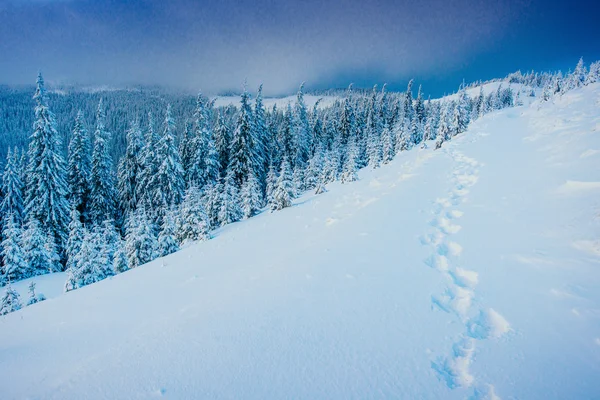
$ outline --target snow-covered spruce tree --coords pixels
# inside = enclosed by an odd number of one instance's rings
[[[144,206],[138,208],[135,212],[131,214],[127,224],[126,245],[126,250],[130,268],[133,268],[151,261],[156,257],[157,240],[154,228],[146,213]]]
[[[24,208],[23,201],[23,185],[18,168],[19,167],[18,152],[15,147],[14,153],[9,148],[7,156],[7,160],[2,178],[2,193],[4,196],[0,208],[0,215],[4,216],[5,222],[7,216],[10,215],[19,226],[23,223],[23,212]]]
[[[309,161],[308,166],[305,173],[304,180],[304,189],[309,190],[315,189],[320,179],[322,172],[324,164],[322,147],[319,145],[315,150],[313,155]]]
[[[249,218],[256,214],[262,207],[263,203],[262,191],[258,180],[255,173],[251,171],[246,182],[243,185],[240,194],[242,205],[242,217],[245,219]]]
[[[98,105],[96,120],[96,129],[94,135],[94,143],[92,157],[92,163],[90,183],[90,204],[89,208],[90,220],[94,223],[99,224],[106,219],[114,219],[116,216],[116,193],[113,172],[113,162],[109,148],[111,134],[105,129],[105,113],[102,98]]]
[[[197,187],[193,186],[186,190],[185,196],[180,208],[180,218],[177,229],[177,236],[182,244],[186,244],[195,241],[202,241],[210,239],[210,235],[208,217],[206,213],[202,199],[202,193]]]
[[[346,157],[346,160],[341,177],[341,183],[349,183],[358,180],[357,170],[358,170],[356,162],[357,157],[357,153],[356,144],[352,141],[348,146],[348,153]]]
[[[119,240],[116,251],[114,255],[113,263],[114,267],[114,270],[116,274],[124,272],[129,269],[129,264],[127,256],[125,244],[123,240]]]
[[[125,214],[129,213],[135,209],[139,201],[138,186],[138,180],[143,167],[141,157],[143,145],[142,140],[142,135],[138,122],[132,122],[126,137],[127,145],[125,153],[119,162],[118,171],[118,196],[121,208]]]
[[[219,182],[206,185],[203,190],[202,200],[206,212],[207,218],[208,229],[210,230],[220,226],[219,217],[221,206],[221,200],[222,184]]]
[[[63,267],[61,263],[60,257],[57,250],[56,245],[52,237],[48,236],[44,244],[45,249],[48,256],[48,260],[49,270],[50,273],[57,272],[61,271]]]
[[[195,186],[202,188],[206,183],[206,167],[205,163],[206,155],[206,140],[209,135],[210,129],[209,112],[210,114],[210,104],[206,98],[199,92],[196,102],[196,107],[194,113],[194,120],[193,135],[188,139],[188,143],[186,144],[185,159],[182,160],[185,173],[185,178],[187,187]]]
[[[600,81],[600,61],[596,61],[590,65],[589,71],[585,81],[585,85],[587,85],[595,83]]]
[[[268,132],[266,124],[265,110],[264,109],[262,91],[263,85],[261,84],[259,88],[255,102],[253,127],[254,131],[253,137],[254,161],[253,170],[257,180],[260,184],[261,195],[265,189],[263,185],[266,179],[266,175],[269,163],[268,150],[267,146],[268,140]]]
[[[277,176],[274,165],[273,163],[270,163],[269,168],[266,179],[266,198],[265,200],[267,205],[273,204],[272,203],[273,196],[276,185],[277,180]]]
[[[253,138],[253,117],[251,108],[249,102],[249,95],[245,88],[241,98],[241,107],[239,112],[236,126],[230,146],[230,160],[228,168],[228,175],[231,174],[232,182],[238,191],[247,179],[252,167],[258,162],[254,159]]]
[[[303,168],[299,166],[293,171],[292,176],[293,186],[295,190],[295,192],[294,197],[295,197],[307,189],[305,188],[304,184],[305,174],[304,168]]]
[[[294,170],[302,169],[306,167],[310,155],[311,141],[310,128],[308,119],[308,115],[303,93],[304,83],[302,83],[297,93],[297,97],[294,112],[294,123],[295,151]]]
[[[114,267],[113,263],[116,252],[119,246],[121,241],[121,237],[116,228],[114,220],[108,219],[103,221],[102,225],[98,227],[97,232],[105,246],[104,245],[103,251],[106,253],[107,267],[114,271]]]
[[[36,294],[35,290],[36,286],[35,282],[31,281],[28,287],[28,291],[29,297],[27,302],[27,306],[46,300],[46,298],[42,293]]]
[[[393,159],[394,155],[394,147],[392,137],[392,133],[387,124],[386,124],[383,129],[381,136],[382,150],[382,162],[385,164],[389,163]]]
[[[139,172],[136,191],[138,199],[136,207],[142,204],[148,209],[147,211],[152,212],[151,203],[152,187],[151,182],[154,176],[156,176],[158,169],[158,164],[156,154],[159,139],[154,128],[154,121],[152,113],[148,113],[148,129],[146,133],[140,157],[141,163],[141,169]]]
[[[242,212],[240,205],[239,193],[235,181],[233,169],[230,169],[227,174],[222,185],[222,190],[220,200],[219,221],[221,226],[241,220]]]
[[[271,211],[281,210],[281,209],[292,206],[292,200],[295,194],[292,178],[291,169],[287,158],[284,158],[282,162],[280,173],[278,177],[270,206]]]
[[[108,260],[108,254],[106,250],[107,245],[104,240],[102,229],[100,226],[96,226],[90,231],[86,229],[80,251],[75,258],[76,271],[73,281],[73,290],[102,280],[114,274],[112,268],[112,262]],[[71,282],[67,281],[66,287]]]
[[[35,219],[30,219],[24,232],[22,237],[25,259],[29,267],[29,276],[41,275],[50,272],[54,262],[53,255],[49,254],[46,243],[47,243],[47,237],[52,237],[45,235],[39,222]]]
[[[214,185],[220,178],[220,167],[219,154],[216,147],[213,131],[209,130],[206,135],[204,142],[205,155],[204,162],[204,175],[205,185]]]
[[[226,123],[222,112],[219,112],[218,114],[216,123],[214,131],[214,135],[215,147],[218,154],[220,177],[223,178],[225,177],[227,167],[229,163],[229,154],[230,134],[228,126]]]
[[[6,287],[4,294],[0,300],[0,315],[5,315],[12,312],[16,311],[22,308],[22,306],[18,292],[11,287],[10,282]]]
[[[67,188],[65,162],[61,154],[61,147],[60,138],[56,128],[55,118],[47,105],[43,78],[39,73],[34,101],[36,101],[34,131],[30,139],[28,153],[27,180],[27,189],[25,205],[25,213],[28,219],[39,222],[38,228],[44,230],[44,234],[52,237],[57,245],[59,254],[63,255],[68,235],[69,205],[66,197],[67,193]]]
[[[76,207],[71,210],[71,220],[69,224],[69,234],[67,243],[66,248],[66,267],[67,271],[72,270],[75,266],[74,262],[75,256],[79,253],[83,239],[84,233],[84,228],[81,222],[80,214]]]
[[[173,253],[179,250],[179,244],[177,238],[177,233],[175,217],[175,209],[171,208],[165,214],[162,220],[161,230],[158,237],[158,256],[163,257]]]
[[[175,139],[174,135],[175,123],[171,115],[171,107],[169,104],[166,109],[163,133],[157,145],[157,160],[158,166],[157,173],[150,179],[151,197],[151,207],[161,215],[169,208],[180,203],[183,197],[185,188],[184,173],[179,154],[175,145]]]
[[[381,125],[379,111],[377,108],[377,88],[375,85],[369,105],[367,113],[366,128],[366,138],[367,142],[366,147],[366,153],[368,165],[373,169],[379,168],[381,162],[382,156]]]
[[[68,148],[68,157],[67,180],[69,189],[68,198],[71,207],[75,207],[86,219],[88,204],[90,193],[90,176],[91,172],[90,151],[88,141],[88,133],[85,127],[83,114],[80,109],[77,114]]]
[[[4,282],[16,281],[30,276],[30,272],[21,243],[21,228],[11,212],[5,218],[5,223],[3,231],[2,250],[2,277]]]

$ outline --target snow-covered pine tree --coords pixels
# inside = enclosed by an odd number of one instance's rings
[[[115,255],[121,240],[121,236],[117,231],[114,220],[106,219],[108,220],[103,221],[102,226],[98,228],[98,235],[100,235],[103,243],[105,245],[103,250],[106,254],[107,266],[110,270],[114,271],[114,267],[113,263]]]
[[[156,176],[158,169],[158,162],[156,154],[159,139],[154,128],[154,119],[152,113],[148,113],[148,129],[146,133],[140,157],[141,163],[141,170],[139,171],[136,191],[138,199],[138,203],[136,207],[142,204],[147,208],[150,208],[146,211],[152,212],[151,205],[152,188],[151,183],[154,176]]]
[[[273,196],[276,185],[277,179],[277,175],[274,164],[271,161],[269,168],[266,179],[266,204],[269,205],[272,203]]]
[[[586,78],[585,85],[587,85],[595,83],[600,81],[600,61],[596,61],[591,64],[589,70],[588,74]]]
[[[96,226],[90,231],[86,229],[80,251],[75,258],[76,270],[73,289],[75,289],[98,282],[114,274],[112,267],[112,260],[108,260],[108,252],[106,251],[107,245],[104,240],[103,230],[101,226]]]
[[[237,190],[239,190],[248,177],[252,168],[258,162],[254,159],[253,138],[253,117],[251,108],[249,102],[249,95],[244,86],[244,90],[241,96],[241,107],[239,112],[235,131],[234,131],[230,147],[230,157],[227,175],[232,174],[232,182]]]
[[[341,177],[341,183],[349,183],[358,180],[357,170],[358,170],[356,162],[357,154],[356,143],[353,141],[348,144],[348,152]]]
[[[124,272],[129,269],[129,264],[127,256],[125,244],[123,240],[119,240],[115,254],[113,260],[114,270],[116,274]]]
[[[90,178],[91,170],[90,151],[88,141],[88,133],[85,127],[83,114],[80,109],[77,114],[68,148],[68,157],[67,180],[69,189],[68,198],[71,207],[75,207],[86,219],[88,204],[90,193]]]
[[[62,267],[59,254],[58,253],[55,242],[51,236],[48,236],[44,244],[45,249],[48,256],[48,264],[49,268],[47,272],[52,273],[61,271]]]
[[[207,183],[207,170],[206,166],[207,154],[207,139],[212,136],[209,117],[211,104],[200,92],[197,97],[196,106],[194,114],[194,133],[191,145],[192,158],[189,165],[186,170],[186,182],[188,187],[195,186],[202,188]]]
[[[2,258],[3,264],[1,269],[2,273],[3,281],[7,282],[23,279],[30,276],[30,269],[26,261],[25,255],[21,243],[22,236],[20,226],[13,214],[9,213],[5,218],[5,224],[3,229],[2,252]]]
[[[167,105],[164,124],[163,133],[157,144],[157,161],[158,165],[157,174],[150,178],[151,196],[151,207],[160,215],[164,214],[169,207],[179,204],[182,200],[185,188],[184,173],[179,154],[175,145],[175,139],[174,135],[175,123],[171,115],[171,106]]]
[[[377,85],[373,89],[373,93],[368,107],[366,125],[366,133],[367,145],[366,152],[368,164],[371,168],[375,169],[379,167],[382,159],[382,143],[380,135],[381,124],[379,111],[377,108]]]
[[[27,306],[46,300],[45,296],[41,293],[40,294],[36,294],[35,290],[36,286],[35,282],[31,281],[28,287],[29,298],[27,302]]]
[[[23,223],[23,214],[24,210],[23,199],[23,183],[20,176],[19,169],[18,151],[15,148],[14,152],[9,148],[7,156],[7,160],[2,178],[2,193],[4,196],[0,208],[0,215],[4,216],[5,220],[9,214],[19,226]]]
[[[217,150],[214,136],[212,130],[209,130],[206,135],[204,142],[205,157],[204,162],[204,175],[205,185],[213,185],[220,180],[220,166],[219,153]]]
[[[67,243],[65,251],[66,253],[66,267],[67,271],[75,267],[74,262],[75,256],[79,253],[83,239],[84,233],[84,229],[81,220],[80,214],[76,207],[71,210],[71,220],[69,224],[69,234]]]
[[[239,193],[235,181],[233,169],[230,169],[227,174],[223,182],[220,200],[219,221],[221,226],[241,220],[242,212],[240,205]]]
[[[319,145],[315,150],[313,155],[309,161],[308,166],[305,173],[304,182],[304,186],[306,190],[310,190],[315,189],[320,179],[322,172],[324,164],[322,147]]]
[[[262,207],[263,203],[262,191],[258,180],[255,173],[251,171],[246,182],[244,183],[240,192],[240,195],[242,203],[242,217],[245,219],[249,218],[256,214]]]
[[[22,308],[22,306],[18,292],[12,288],[10,282],[6,287],[4,294],[0,300],[0,315],[5,315],[12,312],[16,311]]]
[[[125,153],[119,162],[118,171],[118,190],[120,205],[125,214],[126,214],[136,209],[139,200],[138,187],[138,180],[142,170],[142,161],[141,156],[143,147],[142,140],[142,135],[138,122],[132,122],[126,136],[127,145]]]
[[[219,226],[220,227],[219,216],[221,205],[220,200],[221,202],[222,183],[218,181],[219,182],[206,185],[203,190],[202,199],[207,217],[207,221],[208,229],[211,230]]]
[[[254,157],[255,164],[254,162],[253,170],[257,180],[260,184],[261,194],[264,190],[264,183],[266,179],[266,175],[269,162],[267,143],[268,143],[268,132],[266,124],[265,109],[264,110],[262,91],[263,87],[262,83],[259,88],[255,102],[253,127],[254,129],[253,139]]]
[[[53,237],[58,247],[59,254],[63,254],[68,235],[69,209],[69,204],[67,200],[67,189],[65,161],[61,154],[61,148],[60,137],[56,129],[55,117],[47,105],[43,78],[39,73],[34,101],[36,101],[34,131],[30,139],[28,153],[27,180],[27,189],[25,205],[25,213],[28,219],[37,220],[39,229],[44,229],[44,234]]]
[[[394,155],[394,146],[392,138],[393,135],[387,124],[386,124],[383,129],[381,136],[382,150],[382,162],[385,164],[389,163],[393,159]]]
[[[281,210],[281,209],[292,206],[292,200],[296,191],[293,186],[291,168],[286,157],[283,158],[280,172],[273,195],[272,202],[270,206],[271,211]]]
[[[295,153],[294,168],[295,172],[299,168],[305,168],[310,155],[311,141],[310,128],[308,118],[308,114],[305,102],[304,101],[304,83],[302,83],[297,93],[297,97],[294,112],[294,123]]]
[[[94,136],[94,144],[92,156],[92,164],[90,182],[90,203],[89,208],[90,220],[94,223],[99,224],[106,219],[114,219],[116,216],[116,193],[113,172],[113,162],[109,147],[110,146],[111,134],[106,130],[105,123],[105,112],[102,99],[101,98],[97,108],[96,123],[96,128]]]
[[[30,219],[22,236],[25,259],[29,267],[29,276],[41,275],[50,272],[53,265],[53,255],[49,254],[47,248],[47,238],[52,236],[46,236],[39,222],[35,219]]]
[[[218,114],[216,123],[214,131],[214,135],[215,147],[218,154],[219,168],[220,173],[218,174],[221,178],[225,177],[227,167],[229,163],[229,158],[230,132],[227,124],[226,123],[222,112],[219,112]]]
[[[173,253],[179,250],[179,244],[177,238],[177,230],[175,218],[175,209],[171,207],[165,214],[162,220],[161,230],[158,237],[158,256],[163,257]]]
[[[139,207],[134,213],[130,215],[127,225],[126,243],[125,245],[130,269],[151,261],[155,258],[156,253],[157,241],[155,230],[147,215],[144,207]]]
[[[197,187],[193,186],[186,190],[185,196],[180,208],[180,218],[178,222],[177,233],[180,242],[184,244],[194,241],[202,241],[210,239],[210,228],[207,214],[203,204],[201,191]]]

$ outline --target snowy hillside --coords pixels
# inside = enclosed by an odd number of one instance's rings
[[[361,170],[358,183],[328,185],[329,192],[316,196],[309,193],[295,201],[295,206],[273,214],[267,212],[217,231],[215,238],[109,279],[48,300],[0,318],[0,381],[3,399],[146,399],[150,398],[345,399],[387,398],[462,399],[466,398],[577,399],[600,397],[600,96],[600,83],[554,97],[551,102],[493,112],[473,123],[468,130],[438,150],[420,149],[400,153],[391,163],[375,170]],[[40,291],[53,298],[65,280],[36,278]]]

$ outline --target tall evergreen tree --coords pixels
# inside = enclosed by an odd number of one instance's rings
[[[47,243],[48,240],[53,238],[50,236],[46,236],[41,226],[37,220],[32,218],[28,221],[27,228],[23,233],[23,248],[26,261],[29,267],[30,275],[32,276],[45,274],[52,271],[52,267],[54,266],[54,255],[48,252]]]
[[[6,219],[6,223],[3,230],[2,251],[2,260],[3,262],[2,271],[3,281],[14,281],[28,277],[30,273],[28,265],[26,261],[24,252],[21,246],[21,228],[13,216],[10,213]]]
[[[258,162],[254,159],[253,138],[253,117],[251,108],[249,102],[249,95],[245,88],[241,98],[241,107],[239,112],[235,131],[234,131],[230,147],[230,160],[228,169],[232,176],[232,182],[238,190],[239,190],[248,177],[252,168]]]
[[[225,177],[227,167],[229,163],[229,156],[230,134],[228,127],[226,123],[222,112],[219,112],[218,114],[214,132],[215,147],[218,154],[219,165],[220,169],[220,177],[223,178]]]
[[[158,237],[157,252],[159,257],[163,257],[173,253],[179,250],[179,244],[177,240],[177,233],[175,217],[175,209],[171,207],[165,214],[162,220],[161,230]]]
[[[122,210],[127,214],[135,209],[140,199],[138,191],[139,187],[138,183],[143,167],[141,154],[143,147],[141,131],[137,122],[132,122],[127,134],[127,145],[125,153],[121,159],[118,168],[118,196]]]
[[[286,158],[284,158],[274,192],[272,196],[272,201],[270,205],[271,211],[281,210],[281,209],[292,206],[292,200],[295,194],[295,191],[293,186],[291,168]]]
[[[61,154],[61,147],[60,138],[56,129],[55,117],[47,105],[43,78],[39,73],[34,101],[36,101],[34,131],[30,139],[28,154],[29,161],[27,171],[28,176],[25,213],[29,219],[37,220],[45,232],[54,239],[58,247],[59,253],[63,254],[68,235],[67,230],[69,218],[69,205],[66,198],[67,192],[65,161]]]
[[[246,182],[243,185],[240,194],[242,205],[242,214],[243,218],[249,218],[256,214],[261,208],[263,203],[262,192],[260,185],[255,173],[251,171]]]
[[[152,193],[151,204],[153,208],[161,214],[171,206],[179,204],[182,200],[185,188],[184,173],[179,154],[175,145],[175,141],[174,132],[175,124],[171,116],[171,107],[169,104],[167,107],[162,136],[157,144],[157,159],[158,167],[156,175],[152,176],[150,182]]]
[[[154,228],[146,213],[145,209],[142,205],[131,215],[127,225],[126,243],[125,246],[130,269],[138,266],[152,261],[156,257],[157,240]]]
[[[14,152],[8,149],[7,160],[2,178],[2,193],[4,196],[0,208],[0,214],[6,219],[10,215],[19,226],[23,223],[23,214],[24,210],[23,199],[23,183],[20,176],[19,169],[18,151],[15,148]]]
[[[222,186],[222,190],[220,198],[220,202],[219,219],[221,226],[241,220],[242,214],[240,203],[239,192],[234,178],[235,174],[231,168],[227,174]]]
[[[82,110],[78,111],[68,149],[68,161],[67,180],[69,188],[69,193],[68,197],[71,207],[75,207],[83,216],[87,215],[87,210],[90,193],[90,179],[91,167],[88,140],[88,133],[85,127]]]
[[[138,206],[140,202],[152,212],[151,203],[153,190],[151,183],[153,179],[156,175],[158,170],[158,163],[156,153],[159,139],[154,128],[154,119],[152,113],[148,113],[148,129],[146,133],[140,159],[141,159],[141,170],[138,177],[136,190],[138,198]]]
[[[92,160],[90,192],[90,218],[93,223],[100,223],[106,219],[114,219],[116,215],[116,195],[113,172],[113,161],[109,150],[111,134],[106,130],[105,123],[105,113],[102,98],[98,105],[96,120],[96,128],[94,136],[94,146],[92,156]]]
[[[201,192],[197,187],[193,186],[186,190],[184,200],[180,208],[180,219],[177,231],[177,235],[180,241],[184,244],[194,241],[202,241],[210,239],[209,226],[208,217],[201,198]]]
[[[300,87],[297,93],[297,97],[295,107],[295,111],[294,115],[295,119],[295,145],[296,151],[294,163],[294,169],[305,168],[309,158],[310,157],[311,139],[307,108],[304,99],[304,92],[303,94],[304,82]]]

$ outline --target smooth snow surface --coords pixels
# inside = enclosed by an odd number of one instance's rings
[[[216,238],[99,283],[56,297],[39,287],[51,299],[0,318],[0,382],[2,399],[338,399],[388,398],[393,399],[600,399],[600,189],[600,84],[595,84],[541,104],[502,110],[473,123],[469,131],[437,151],[416,149],[399,155],[392,163],[374,171],[361,171],[358,183],[329,185],[327,194],[302,196],[293,207],[272,214],[268,212],[216,232]]]

